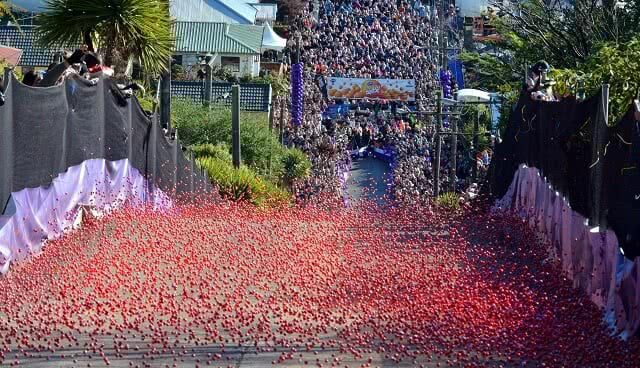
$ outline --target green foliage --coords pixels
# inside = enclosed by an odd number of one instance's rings
[[[104,55],[105,63],[109,65],[116,59],[127,60],[131,55],[139,60],[148,73],[157,74],[167,70],[167,62],[172,55],[174,42],[171,32],[171,19],[169,15],[169,5],[167,0],[49,0],[45,3],[44,11],[37,16],[39,41],[44,46],[55,47],[59,45],[77,45],[81,40],[86,43],[95,44]]]
[[[478,145],[477,150],[481,150],[489,146],[489,139],[486,134],[489,130],[491,122],[487,106],[477,105],[465,106],[462,112],[462,118],[464,123],[463,130],[465,134],[463,144],[468,147],[470,147],[473,141],[474,125],[478,118],[478,114],[480,114],[479,118],[478,131],[479,134],[478,139]]]
[[[11,14],[11,8],[10,4],[6,3],[5,1],[1,1],[0,4],[0,16]]]
[[[512,112],[517,103],[520,93],[519,89],[507,92],[501,92],[502,102],[499,108],[500,116],[498,122],[498,128],[501,138],[505,136],[506,129]]]
[[[185,76],[185,71],[183,66],[179,64],[172,64],[171,67],[171,76],[172,80],[185,80],[186,74]]]
[[[150,96],[138,96],[138,101],[143,110],[148,111],[153,111],[154,109],[155,103],[154,99]]]
[[[214,66],[212,69],[212,76],[214,80],[217,80],[227,82],[235,83],[236,79],[235,75],[233,73],[229,68],[225,67],[218,66]]]
[[[230,150],[230,146],[225,142],[216,144],[204,144],[191,147],[191,150],[194,154],[196,158],[210,157],[222,160],[226,162],[232,162],[232,156]]]
[[[494,4],[503,16],[490,15],[490,23],[495,26],[502,39],[488,42],[497,52],[491,55],[466,52],[461,56],[467,71],[467,80],[470,87],[494,90],[501,94],[506,101],[502,106],[500,126],[504,127],[512,107],[518,97],[524,78],[524,67],[540,60],[547,60],[554,68],[552,75],[557,83],[553,92],[562,97],[576,94],[578,81],[582,81],[587,96],[597,93],[602,83],[610,83],[610,122],[614,123],[625,114],[640,85],[640,39],[637,35],[640,30],[640,1],[628,2],[624,8],[616,7],[614,1],[601,2],[597,0],[577,0],[568,5],[563,2],[551,2],[540,0],[526,0],[518,2],[507,2]]]
[[[5,59],[0,59],[0,70],[3,71],[4,71],[5,68],[8,67],[12,68],[12,71],[15,76],[17,80],[22,80],[23,76],[22,73],[14,68],[16,66],[8,64]]]
[[[452,192],[447,192],[449,193],[444,193],[438,196],[435,201],[436,205],[437,206],[443,209],[452,210],[457,210],[460,208],[460,204],[459,197],[456,193]]]
[[[255,77],[250,76],[252,75],[245,75],[240,78],[240,83],[272,84],[272,91],[274,96],[283,96],[289,94],[289,80],[285,77],[272,74],[268,74]]]
[[[286,149],[281,157],[281,161],[283,169],[283,178],[287,183],[291,183],[296,180],[307,178],[311,172],[311,163],[307,155],[299,149],[293,148]]]
[[[218,186],[220,194],[224,197],[233,200],[238,200],[247,201],[259,207],[269,207],[282,205],[286,205],[290,201],[291,197],[288,192],[261,178],[245,165],[236,170],[229,161],[215,157],[202,157],[197,159],[197,163],[206,170],[212,182]]]
[[[610,124],[614,124],[622,118],[627,111],[632,101],[640,90],[640,35],[628,42],[621,44],[607,44],[603,46],[585,62],[575,69],[568,69],[556,70],[553,75],[557,83],[555,90],[567,94],[574,94],[578,87],[578,81],[582,81],[587,96],[597,93],[603,83],[608,83],[610,87],[610,110],[609,120]]]
[[[152,87],[147,83],[141,80],[135,80],[134,82],[143,88],[134,92],[137,99],[139,103],[143,110],[150,112],[154,112],[154,108],[158,105],[154,95],[155,88]]]
[[[172,110],[173,125],[178,129],[179,136],[183,143],[190,146],[198,160],[208,172],[213,181],[219,185],[224,195],[234,199],[246,199],[258,205],[265,203],[282,203],[287,191],[277,187],[274,183],[290,184],[295,180],[307,177],[310,173],[311,164],[308,158],[303,152],[296,149],[287,149],[280,144],[276,135],[270,132],[265,114],[241,112],[241,153],[244,166],[237,170],[233,169],[230,156],[231,136],[231,113],[228,108],[216,107],[209,109],[189,100],[174,100]]]
[[[20,26],[18,21],[12,11],[12,5],[6,1],[2,0],[1,2],[0,0],[0,17],[7,17],[16,24],[19,30],[20,30]]]
[[[289,80],[284,76],[280,76],[273,74],[268,74],[266,75],[257,77],[252,79],[251,83],[258,83],[271,84],[274,97],[275,96],[283,96],[288,95],[289,91]]]
[[[495,4],[500,12],[506,15],[502,18],[493,18],[499,33],[505,37],[507,49],[521,53],[533,62],[544,59],[556,68],[573,68],[589,59],[604,42],[623,43],[636,36],[640,30],[640,2],[629,0],[624,8],[619,6],[617,1],[585,0],[575,0],[568,4],[563,1],[525,0],[516,2],[503,2]]]
[[[209,109],[189,100],[174,100],[172,108],[172,118],[174,126],[178,129],[180,138],[186,145],[214,144],[225,143],[231,146],[231,112],[229,108],[217,107]],[[241,112],[241,152],[243,163],[262,175],[269,176],[270,161],[280,155],[282,148],[276,135],[269,131],[268,124],[265,114]]]
[[[480,54],[476,52],[470,52],[466,51],[460,54],[460,60],[465,63],[467,76],[470,83],[473,88],[481,88],[485,90],[504,92],[508,92],[519,88],[523,74],[523,68],[517,68],[512,59],[497,57],[499,56],[488,54]]]

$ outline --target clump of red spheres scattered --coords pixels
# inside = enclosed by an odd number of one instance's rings
[[[47,245],[42,255],[16,265],[0,283],[0,362],[9,365],[27,365],[34,362],[70,362],[79,367],[111,365],[141,367],[276,365],[330,367],[412,366],[638,367],[640,360],[640,345],[636,339],[625,342],[611,336],[601,322],[602,313],[562,276],[557,265],[545,261],[547,253],[521,221],[510,216],[491,216],[484,208],[468,208],[461,213],[444,213],[425,208],[381,208],[371,205],[348,209],[318,205],[278,210],[261,210],[238,204],[225,203],[180,207],[167,214],[133,208],[85,223],[82,229]]]

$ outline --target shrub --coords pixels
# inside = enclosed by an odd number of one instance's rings
[[[152,97],[148,96],[139,96],[137,98],[140,105],[143,110],[153,112],[154,110],[155,103]]]
[[[285,182],[290,184],[297,180],[305,178],[309,176],[311,171],[311,163],[307,155],[299,149],[291,148],[284,151],[280,159],[282,166],[282,175]]]
[[[440,195],[436,198],[436,205],[441,208],[451,210],[458,210],[460,206],[459,198],[457,194],[453,192],[447,192],[449,193],[444,193]]]
[[[217,80],[227,82],[235,83],[236,79],[236,78],[233,72],[227,67],[214,66],[212,70],[212,76],[214,80]]]
[[[0,58],[0,71],[4,72],[5,68],[9,67],[10,68],[11,68],[13,73],[15,77],[18,81],[22,81],[23,77],[23,76],[22,72],[17,70],[14,66],[8,63],[5,58]]]
[[[186,78],[184,67],[179,64],[175,63],[171,65],[171,76],[173,80],[185,80],[185,76]]]
[[[463,127],[463,132],[469,139],[463,139],[462,143],[465,147],[470,148],[474,138],[474,127],[475,123],[478,119],[478,110],[480,113],[480,119],[478,127],[478,147],[474,148],[477,150],[482,150],[489,147],[489,137],[485,134],[489,131],[487,128],[491,126],[489,111],[486,107],[479,105],[474,106],[468,106],[463,108],[462,115],[464,124]]]
[[[235,169],[230,162],[214,157],[201,157],[197,161],[200,166],[206,170],[212,182],[218,186],[220,194],[225,198],[239,201],[244,200],[261,207],[267,207],[285,205],[289,202],[290,196],[288,192],[261,178],[257,175],[249,168],[245,166]]]
[[[630,105],[640,88],[640,79],[638,75],[640,71],[640,36],[636,36],[627,42],[617,44],[613,43],[603,44],[597,52],[589,57],[586,61],[574,69],[568,69],[554,70],[552,75],[558,83],[553,90],[560,95],[571,95],[577,91],[579,81],[583,82],[586,96],[596,95],[604,82],[610,85],[609,125],[615,125],[628,111]]]
[[[216,144],[204,144],[191,147],[191,150],[194,154],[196,158],[212,157],[228,162],[232,162],[232,157],[229,145],[224,142]]]
[[[284,76],[280,76],[272,74],[268,74],[254,78],[250,81],[253,83],[258,83],[271,84],[272,90],[274,96],[284,96],[289,94],[289,88],[290,84],[288,79]]]
[[[174,101],[172,110],[174,126],[178,128],[181,141],[188,145],[195,146],[205,144],[214,144],[225,143],[231,147],[231,112],[229,108],[220,107],[208,109],[192,101],[180,99]],[[278,140],[277,135],[269,131],[266,114],[242,112],[240,132],[241,136],[241,154],[242,162],[262,175],[268,175],[271,161],[275,162],[283,149]]]

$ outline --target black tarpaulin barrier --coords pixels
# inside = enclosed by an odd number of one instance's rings
[[[186,197],[211,190],[211,185],[189,160],[185,158],[179,142],[167,140],[157,121],[148,118],[134,97],[124,106],[120,105],[111,91],[114,83],[110,80],[102,80],[96,85],[91,85],[80,79],[73,78],[66,80],[64,84],[45,88],[26,87],[13,77],[6,86],[6,102],[0,109],[0,209],[3,213],[12,192],[49,185],[53,179],[70,168],[90,159],[103,159],[114,161],[125,159],[154,185],[169,195]]]
[[[608,225],[613,229],[620,241],[626,256],[630,258],[640,256],[640,123],[635,120],[631,109],[620,122],[609,131],[610,138],[606,151],[603,178],[603,187],[611,189],[603,191],[603,199]]]
[[[606,124],[606,109],[601,92],[581,103],[572,98],[559,102],[542,102],[533,100],[523,92],[508,122],[503,142],[496,146],[495,153],[490,170],[489,184],[493,198],[500,198],[505,195],[520,164],[537,168],[546,180],[569,201],[571,208],[588,218],[591,226],[610,227],[614,230],[622,247],[632,250],[640,255],[640,175],[638,167],[640,160],[640,130],[631,110],[616,126],[610,127]]]

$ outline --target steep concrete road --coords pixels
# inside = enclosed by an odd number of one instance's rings
[[[351,202],[357,201],[361,199],[368,199],[373,200],[379,204],[383,203],[387,194],[387,180],[389,176],[389,166],[386,162],[373,158],[368,157],[354,160],[348,183],[348,196]]]

